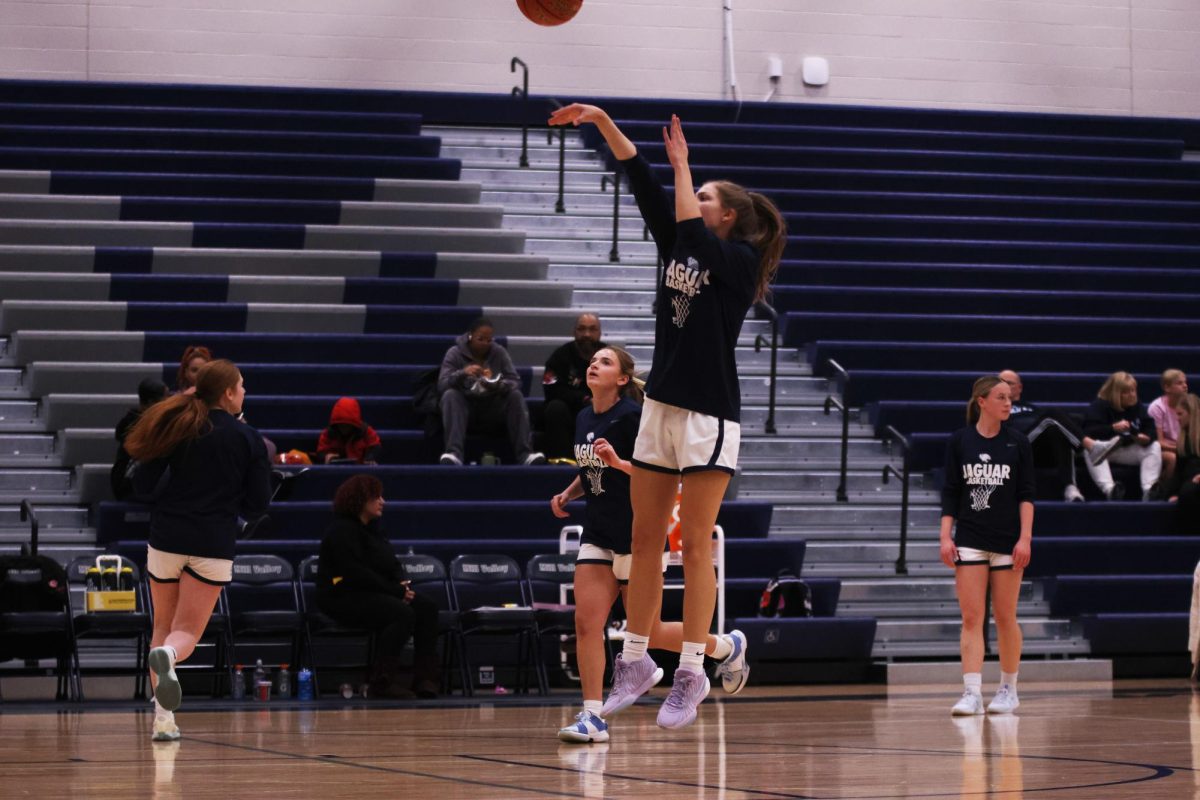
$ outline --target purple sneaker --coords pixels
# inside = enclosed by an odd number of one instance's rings
[[[710,682],[704,672],[680,667],[676,670],[672,689],[660,709],[656,723],[663,728],[681,728],[691,724],[696,718],[698,705],[704,700],[710,690]]]
[[[664,674],[647,653],[638,661],[626,663],[622,654],[618,654],[614,661],[613,687],[601,710],[601,716],[606,718],[623,710],[631,705],[643,694],[658,683]]]

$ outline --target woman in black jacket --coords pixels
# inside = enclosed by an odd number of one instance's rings
[[[1085,413],[1083,428],[1085,433],[1097,441],[1085,461],[1093,481],[1109,500],[1120,500],[1125,496],[1122,485],[1114,482],[1109,463],[1140,465],[1140,480],[1144,500],[1158,499],[1157,485],[1162,468],[1162,450],[1158,442],[1155,422],[1146,409],[1138,400],[1136,379],[1127,372],[1119,371],[1110,375]]]
[[[155,498],[151,516],[146,565],[150,583],[154,614],[149,664],[155,689],[156,712],[153,739],[169,741],[180,738],[172,713],[181,703],[181,688],[175,672],[175,664],[188,658],[206,627],[223,586],[230,583],[239,518],[251,520],[263,515],[270,500],[270,467],[263,440],[255,430],[236,418],[241,412],[246,390],[239,369],[226,359],[207,362],[197,374],[193,393],[176,395],[146,408],[125,438],[125,450],[140,463],[131,480],[137,494]]]
[[[342,624],[376,631],[376,651],[369,678],[371,695],[395,698],[436,697],[439,688],[436,644],[439,611],[435,603],[412,592],[391,543],[378,527],[384,506],[381,481],[371,475],[361,474],[347,479],[337,490],[334,501],[335,518],[326,530],[321,546],[317,579],[317,604],[320,610]],[[412,689],[399,682],[400,654],[411,635],[415,643]]]

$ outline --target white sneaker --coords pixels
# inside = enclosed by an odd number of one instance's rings
[[[179,741],[181,735],[180,731],[175,721],[173,713],[167,712],[161,715],[156,714],[153,725],[152,736],[152,741],[161,742]]]
[[[1087,452],[1087,457],[1092,466],[1097,466],[1101,463],[1106,460],[1113,450],[1120,443],[1120,437],[1116,437],[1105,441],[1096,441],[1091,449]]]
[[[1009,714],[1016,710],[1019,706],[1019,700],[1015,689],[1006,684],[1002,684],[991,702],[987,707],[988,714]]]
[[[148,657],[149,668],[157,675],[157,682],[154,695],[160,706],[167,711],[173,711],[180,706],[182,695],[181,686],[175,671],[175,659],[171,650],[165,647],[158,647],[151,650]]]
[[[546,464],[546,458],[544,454],[540,452],[531,452],[524,459],[523,464],[527,466],[543,465]]]
[[[1077,486],[1073,484],[1066,485],[1064,492],[1064,499],[1069,502],[1084,502],[1085,499],[1082,493]]]
[[[559,730],[558,738],[564,742],[577,743],[600,743],[609,741],[608,726],[602,718],[586,710],[579,713],[576,717],[576,722]]]
[[[463,462],[459,456],[451,452],[444,452],[439,459],[439,464],[444,465],[448,465],[461,466]]]
[[[953,716],[964,716],[981,715],[985,713],[981,695],[972,691],[968,688],[963,694],[959,701],[954,705],[951,712]]]
[[[745,658],[747,645],[746,636],[739,630],[734,630],[727,634],[733,648],[729,656],[724,659],[716,668],[716,675],[721,677],[724,691],[732,695],[738,694],[747,681],[750,670]]]

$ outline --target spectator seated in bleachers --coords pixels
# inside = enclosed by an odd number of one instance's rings
[[[379,528],[384,506],[382,484],[375,476],[359,474],[340,484],[333,502],[335,517],[328,527],[321,543],[315,593],[319,609],[342,625],[375,631],[376,644],[369,677],[370,695],[389,698],[436,697],[438,690],[439,667],[436,649],[438,630],[438,608],[435,602],[412,592],[389,539]],[[411,688],[401,680],[401,653],[411,636],[414,648]]]
[[[1167,480],[1172,478],[1176,467],[1177,443],[1180,433],[1180,427],[1176,412],[1182,400],[1188,393],[1187,376],[1179,369],[1166,369],[1161,376],[1161,383],[1164,394],[1152,402],[1148,408],[1148,412],[1155,422],[1163,459],[1162,478]]]
[[[464,443],[468,429],[475,430],[502,428],[506,431],[518,463],[528,465],[545,463],[545,455],[532,449],[529,412],[520,389],[520,379],[505,348],[494,342],[494,326],[488,318],[480,317],[473,322],[468,332],[459,336],[454,345],[447,350],[440,368],[438,382],[444,442],[444,451],[440,458],[441,464],[460,465],[464,462]]]
[[[1084,433],[1097,440],[1086,462],[1090,474],[1096,485],[1110,501],[1124,498],[1124,486],[1114,482],[1109,463],[1140,465],[1140,482],[1144,500],[1158,499],[1158,485],[1162,464],[1161,446],[1158,441],[1155,423],[1137,397],[1137,382],[1129,372],[1119,371],[1110,375],[1085,413],[1083,424]]]
[[[1063,494],[1065,501],[1082,502],[1085,498],[1077,486],[1074,456],[1076,452],[1090,453],[1096,445],[1096,440],[1086,435],[1076,420],[1067,413],[1059,409],[1037,406],[1023,399],[1023,383],[1019,374],[1011,370],[1003,370],[997,376],[1009,385],[1013,405],[1007,425],[1026,435],[1034,449],[1035,463],[1052,462],[1065,488]]]
[[[318,459],[326,464],[334,462],[375,465],[383,448],[380,438],[374,429],[363,421],[359,402],[353,397],[341,397],[335,404],[331,412],[329,426],[321,433],[317,447]]]
[[[557,348],[546,361],[543,377],[543,393],[545,400],[543,414],[545,433],[544,452],[549,460],[562,459],[574,463],[573,441],[577,415],[591,398],[586,379],[586,373],[592,356],[605,345],[601,339],[601,321],[595,313],[584,313],[577,318],[574,331],[574,339]]]
[[[1177,460],[1174,474],[1169,480],[1165,479],[1163,492],[1171,502],[1177,502],[1182,521],[1181,528],[1185,533],[1194,534],[1200,529],[1200,399],[1197,395],[1188,393],[1181,398],[1174,410],[1179,426],[1177,442]]]
[[[124,442],[129,431],[148,407],[165,398],[167,394],[167,387],[159,379],[145,378],[139,383],[138,390],[139,406],[128,410],[115,427],[115,437],[118,443],[117,453],[110,474],[110,480],[114,499],[121,500],[131,498],[134,494],[132,483],[128,475],[129,469],[132,459],[124,447]]]
[[[195,391],[195,385],[196,377],[201,367],[213,360],[213,355],[208,347],[197,345],[189,345],[185,350],[180,360],[180,364],[177,373],[175,392],[189,394]]]

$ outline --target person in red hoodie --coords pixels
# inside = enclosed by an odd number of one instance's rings
[[[370,465],[375,464],[382,449],[381,441],[375,430],[363,421],[359,402],[353,397],[342,397],[335,404],[331,413],[329,425],[321,434],[316,451],[325,464],[335,460],[352,460],[358,463]]]

